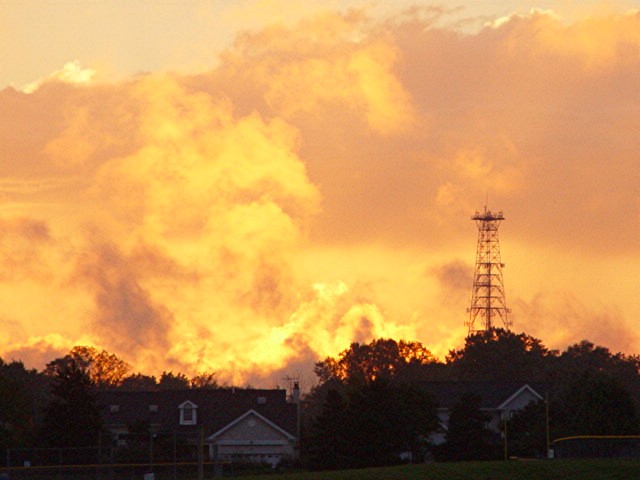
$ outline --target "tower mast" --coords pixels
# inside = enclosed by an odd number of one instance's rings
[[[504,218],[502,211],[496,213],[492,212],[485,205],[484,212],[477,212],[470,218],[475,221],[478,228],[478,235],[475,270],[470,309],[468,309],[469,319],[466,323],[470,335],[476,332],[490,330],[493,326],[496,319],[501,320],[505,328],[509,328],[511,324],[508,318],[510,311],[506,305],[502,270],[505,264],[501,263],[498,233],[499,224]]]

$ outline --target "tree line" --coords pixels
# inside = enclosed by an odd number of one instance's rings
[[[109,352],[85,346],[75,346],[64,356],[53,360],[41,371],[26,368],[21,361],[6,362],[0,358],[0,459],[5,459],[6,448],[49,447],[72,447],[95,446],[102,427],[98,398],[98,391],[106,389],[139,390],[143,391],[156,390],[219,388],[214,372],[206,372],[190,377],[180,372],[164,371],[159,378],[141,373],[132,373],[131,365]]]
[[[488,416],[480,407],[482,399],[472,393],[464,394],[451,409],[444,443],[436,446],[429,443],[430,435],[442,428],[438,422],[436,401],[424,385],[429,382],[517,382],[540,385],[544,399],[529,404],[508,420],[508,455],[541,458],[547,454],[547,440],[578,435],[640,435],[640,356],[616,353],[585,340],[570,346],[562,352],[546,348],[542,341],[524,333],[519,334],[503,329],[493,329],[468,336],[462,348],[451,350],[443,361],[437,360],[422,343],[379,339],[366,344],[354,343],[336,357],[328,357],[314,366],[320,383],[309,394],[304,421],[303,457],[310,468],[325,469],[386,465],[410,458],[421,461],[426,458],[441,460],[487,460],[505,458],[503,433],[487,429]]]
[[[426,456],[439,460],[496,459],[502,456],[500,437],[486,428],[486,416],[480,409],[480,398],[470,395],[462,398],[451,410],[444,445],[429,445],[429,436],[440,429],[435,398],[424,387],[425,382],[520,382],[544,384],[548,398],[530,404],[509,421],[510,454],[537,457],[546,454],[547,424],[552,438],[575,435],[615,435],[640,433],[638,406],[640,402],[640,356],[616,353],[585,340],[560,351],[549,349],[539,339],[500,328],[468,336],[462,348],[451,350],[444,360],[439,360],[420,342],[379,338],[368,343],[353,343],[339,355],[316,362],[314,370],[319,382],[303,397],[302,414],[301,460],[306,467],[314,469],[347,468],[394,464],[404,459],[423,460]],[[132,367],[112,353],[78,345],[63,357],[50,361],[42,371],[25,368],[20,361],[0,362],[0,460],[7,448],[87,446],[94,445],[102,426],[97,401],[99,389],[152,390],[194,388],[221,388],[213,372],[203,373],[190,378],[181,373],[163,372],[159,378],[132,372]]]

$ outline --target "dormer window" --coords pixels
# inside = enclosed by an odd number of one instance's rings
[[[194,413],[193,408],[189,404],[182,409],[182,423],[186,423],[191,424],[189,423],[194,423]]]
[[[197,405],[190,401],[186,401],[179,405],[180,415],[180,425],[195,425],[197,422]]]

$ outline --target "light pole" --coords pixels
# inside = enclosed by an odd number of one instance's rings
[[[548,459],[550,456],[550,439],[549,416],[549,408],[548,391],[547,389],[545,396],[545,419],[546,441],[546,455]]]
[[[507,461],[508,459],[508,421],[509,411],[505,410],[503,413],[504,429],[503,427],[504,447],[504,460]]]
[[[153,473],[154,465],[154,458],[153,453],[154,455],[153,448],[153,440],[155,436],[156,435],[150,432],[149,452],[150,458],[150,467],[149,469],[151,474]]]

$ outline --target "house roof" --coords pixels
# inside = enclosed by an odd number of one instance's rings
[[[148,422],[160,431],[192,431],[196,428],[204,427],[204,432],[207,436],[222,429],[252,409],[263,417],[291,435],[296,435],[296,405],[287,402],[285,390],[275,389],[230,389],[195,389],[148,391],[129,391],[113,390],[100,392],[98,398],[104,423],[108,426],[126,426],[141,422]],[[197,406],[197,426],[189,425],[180,425],[180,406],[188,401]],[[118,404],[117,412],[110,407]],[[153,404],[158,408],[150,409]]]
[[[546,393],[549,389],[549,385],[537,382],[528,383],[524,382],[489,382],[442,381],[438,382],[421,382],[420,386],[434,396],[439,408],[451,408],[465,393],[472,393],[480,397],[480,408],[485,409],[499,409],[509,401],[516,395],[528,389],[540,398],[544,398]]]
[[[521,395],[528,391],[532,394],[539,400],[543,399],[542,395],[535,390],[528,384],[525,384],[515,392],[501,403],[498,407],[500,409],[506,408],[511,402]]]

